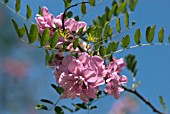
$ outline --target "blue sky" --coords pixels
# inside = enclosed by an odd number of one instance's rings
[[[170,80],[170,60],[169,62],[170,55],[169,50],[170,52],[170,46],[150,46],[148,47],[140,47],[133,49],[128,50],[115,54],[116,58],[124,57],[129,54],[133,54],[136,55],[138,61],[137,65],[138,69],[137,78],[138,82],[140,79],[141,84],[138,88],[139,93],[140,93],[146,98],[154,104],[158,109],[163,110],[159,102],[159,95],[162,95],[164,97],[167,107],[170,107],[170,96],[169,98],[170,90],[169,82]],[[169,14],[170,9],[169,4],[170,6],[170,0],[140,0],[137,6],[135,11],[130,16],[131,21],[135,20],[136,22],[135,27],[127,31],[123,35],[129,33],[133,39],[133,33],[137,28],[141,28],[142,34],[142,43],[146,43],[145,36],[145,31],[147,26],[152,26],[155,24],[157,25],[155,37],[154,42],[158,42],[157,38],[158,30],[163,26],[165,29],[165,42],[167,42],[167,38],[170,33],[170,26],[169,22],[170,18],[170,12]],[[35,49],[31,47],[26,44],[21,45],[26,48],[31,50],[23,54],[22,50],[17,51],[15,56],[20,56],[22,53],[24,58],[34,63],[32,69],[30,81],[41,80],[39,79],[43,78],[43,89],[36,91],[36,99],[37,103],[40,98],[50,98],[55,99],[56,95],[50,87],[50,83],[55,83],[55,80],[51,72],[51,70],[46,68],[44,64],[44,52],[39,49]],[[61,1],[57,0],[42,0],[27,0],[27,2],[21,1],[23,7],[28,3],[34,11],[38,11],[38,6],[47,6],[51,12],[56,16],[62,12],[63,12],[63,5]],[[109,96],[97,102],[98,108],[97,110],[91,112],[90,114],[94,113],[103,114],[107,114],[109,111],[112,105],[115,101],[114,98]],[[97,15],[101,15],[106,5],[110,5],[109,0],[106,0],[95,8],[82,19],[90,25],[91,25],[91,19],[95,19]],[[153,113],[151,109],[138,99],[141,105],[141,108],[138,114],[149,114]],[[77,8],[73,8],[74,15],[79,14],[79,7],[75,7]],[[131,76],[126,69],[123,73],[131,80]],[[14,14],[10,13],[11,18],[15,16],[16,20],[18,18],[22,25],[22,22],[25,22],[14,15]],[[73,102],[70,100],[64,100],[59,103],[62,104],[68,104],[68,102]],[[75,114],[86,114],[86,111],[81,111]],[[25,15],[24,7],[20,13],[23,15]],[[34,56],[39,57],[40,60],[37,61],[37,59],[33,60]],[[115,38],[120,39],[122,35],[120,35]],[[38,54],[32,55],[31,54],[33,51]],[[35,91],[39,88],[35,88],[31,91]],[[48,114],[48,112],[41,112],[44,114]],[[14,3],[11,2],[10,4],[12,7]],[[33,17],[31,21],[35,21]],[[131,86],[130,81],[128,86]],[[78,1],[74,0],[72,1],[76,2]],[[39,64],[37,68],[36,64]],[[70,114],[67,111],[66,114]],[[34,12],[34,17],[36,14]],[[78,102],[77,100],[74,102]]]

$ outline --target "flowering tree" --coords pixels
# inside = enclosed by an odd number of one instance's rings
[[[117,99],[119,99],[121,92],[126,91],[135,95],[149,106],[155,113],[162,114],[167,113],[165,104],[161,95],[160,100],[164,110],[164,113],[158,109],[149,101],[140,94],[138,93],[137,88],[140,84],[140,82],[136,83],[137,68],[136,67],[137,61],[134,55],[129,55],[125,57],[126,61],[122,58],[118,59],[114,57],[114,54],[125,50],[142,46],[161,45],[169,45],[169,43],[163,43],[164,37],[164,27],[161,28],[158,33],[158,39],[159,43],[153,43],[156,25],[146,27],[146,44],[141,43],[142,34],[140,28],[137,29],[134,34],[134,43],[137,45],[131,46],[130,45],[133,41],[129,34],[127,34],[119,41],[114,41],[113,38],[117,35],[131,28],[135,25],[135,21],[130,22],[129,14],[133,12],[139,0],[117,0],[110,1],[112,6],[106,6],[104,14],[96,18],[96,20],[92,20],[93,24],[89,25],[83,21],[83,18],[90,10],[103,1],[104,0],[98,1],[92,0],[75,3],[72,3],[72,0],[63,0],[65,6],[65,10],[57,16],[52,15],[46,6],[39,7],[39,13],[35,16],[36,23],[29,20],[32,16],[32,11],[29,5],[26,6],[27,10],[26,14],[26,18],[19,14],[21,3],[20,5],[20,0],[16,0],[15,5],[15,10],[14,10],[8,6],[9,0],[0,1],[9,9],[14,12],[22,18],[31,23],[30,30],[25,23],[23,27],[19,27],[16,21],[12,19],[13,25],[20,40],[34,47],[44,49],[46,54],[46,65],[54,71],[54,75],[56,79],[56,84],[51,84],[51,86],[61,95],[56,103],[46,99],[41,99],[41,101],[52,105],[51,109],[42,104],[37,104],[36,109],[40,109],[49,110],[53,109],[58,114],[64,114],[63,108],[71,112],[75,112],[81,109],[88,110],[88,112],[98,107],[92,103],[106,96],[110,95]],[[73,104],[76,109],[72,109],[66,106],[59,106],[58,101],[65,98],[71,98],[73,101],[75,98],[79,98],[83,101],[81,103]],[[128,78],[120,73],[125,67],[131,72],[133,79],[132,88],[128,87],[124,84],[128,83]],[[83,17],[77,15],[73,16],[72,8],[79,6]],[[115,20],[115,27],[114,27],[112,21]],[[21,38],[26,35],[28,39]],[[92,6],[88,11],[87,6]],[[121,25],[123,21],[125,25]],[[170,43],[170,36],[168,39]],[[124,20],[121,20],[123,16]]]

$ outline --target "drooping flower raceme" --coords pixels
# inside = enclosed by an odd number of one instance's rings
[[[57,81],[64,90],[63,96],[61,97],[66,98],[70,98],[75,99],[75,97],[78,97],[85,102],[89,101],[88,100],[88,98],[96,98],[99,88],[98,88],[99,86],[104,84],[105,82],[103,77],[104,71],[104,62],[102,58],[98,56],[95,56],[91,57],[86,53],[80,53],[77,59],[74,57],[69,55],[65,57],[62,61],[62,63],[56,71],[56,75]]]
[[[120,92],[124,91],[124,89],[120,87],[123,85],[123,84],[128,82],[128,81],[127,77],[123,75],[121,76],[119,76],[119,74],[125,66],[125,64],[123,60],[123,58],[122,58],[118,60],[117,60],[114,58],[113,60],[115,61],[110,62],[108,66],[106,67],[107,73],[105,79],[106,77],[106,85],[105,92],[106,92],[111,95],[114,96],[115,99],[118,99],[120,95]]]

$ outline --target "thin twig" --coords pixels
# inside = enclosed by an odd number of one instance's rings
[[[32,24],[33,24],[35,23],[31,21],[26,18],[20,14],[19,13],[15,13],[17,12],[11,8],[11,7],[6,4],[1,0],[0,1],[0,3],[7,7],[8,9],[23,19],[31,23]]]
[[[151,43],[153,44],[148,43],[146,44],[141,44],[128,47],[124,49],[121,49],[111,53],[105,56],[106,57],[110,56],[112,54],[118,53],[123,51],[126,50],[135,48],[139,47],[152,46],[169,46],[170,44],[170,43]]]
[[[63,32],[65,29],[64,22],[66,11],[67,13],[67,10],[73,7],[75,7],[79,5],[79,4],[88,3],[90,2],[80,2],[82,3],[78,3],[71,6],[65,9],[64,14],[63,12],[62,23]]]
[[[146,99],[140,94],[135,90],[132,90],[128,88],[123,86],[122,88],[126,91],[131,93],[135,95],[139,98],[145,103],[147,104],[145,105],[148,105],[153,111],[154,112],[160,114],[165,114],[163,113],[157,109],[156,110],[155,106],[152,106],[154,105],[150,103],[152,102],[150,102]]]
[[[61,95],[54,105],[50,108],[47,110],[50,110],[54,108],[56,105],[57,107],[57,105],[61,99],[62,95]]]

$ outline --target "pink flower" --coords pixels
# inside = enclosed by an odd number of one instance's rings
[[[42,12],[43,16],[42,16],[38,14],[37,13],[37,17],[35,18],[39,26],[39,31],[41,35],[42,33],[44,30],[44,29],[49,28],[51,29],[51,34],[50,35],[52,36],[54,32],[52,29],[56,28],[55,24],[54,21],[55,23],[55,18],[54,17],[48,10],[48,8],[44,7],[42,7]]]
[[[106,85],[105,92],[107,92],[107,93],[112,95],[112,97],[113,95],[115,99],[118,99],[120,95],[120,92],[124,91],[124,89],[120,87],[123,85],[123,84],[128,82],[128,81],[127,77],[123,75],[124,76],[119,76],[120,73],[125,66],[125,64],[123,58],[117,60],[114,58],[113,60],[115,61],[110,62],[108,66],[106,68],[107,71],[105,79],[106,79],[106,83],[107,83]]]
[[[78,97],[85,102],[89,101],[88,100],[88,98],[95,98],[99,88],[97,87],[104,84],[104,79],[101,75],[104,70],[101,70],[100,73],[98,68],[102,66],[103,66],[103,60],[99,57],[97,56],[91,57],[86,53],[80,53],[77,59],[74,57],[70,55],[66,56],[62,61],[62,64],[57,68],[55,73],[57,81],[64,90],[63,96],[61,97],[66,98],[70,98],[74,99],[77,97]],[[86,62],[87,61],[89,62]],[[97,71],[99,72],[96,72]]]
[[[113,74],[110,74],[109,78],[106,80],[107,84],[105,89],[105,93],[106,92],[111,95],[114,96],[115,99],[118,99],[120,95],[120,92],[124,91],[124,89],[120,87],[123,85],[123,84],[128,82],[128,81],[127,77],[123,75],[124,76],[119,76],[115,73],[111,73]]]

